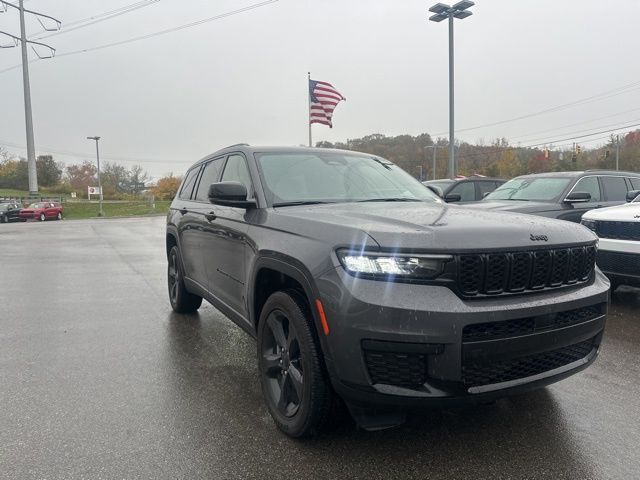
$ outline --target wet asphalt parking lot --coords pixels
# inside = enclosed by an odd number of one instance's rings
[[[361,431],[348,422],[333,432],[307,441],[290,440],[275,428],[263,404],[256,370],[254,341],[207,303],[195,317],[173,314],[167,301],[165,274],[164,217],[9,224],[0,226],[0,479],[269,478],[286,479],[351,478],[631,479],[640,477],[640,290],[623,287],[614,295],[600,357],[591,368],[543,390],[481,406],[413,413],[401,429],[372,433]]]

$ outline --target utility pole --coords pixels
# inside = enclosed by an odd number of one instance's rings
[[[616,171],[620,170],[619,169],[619,160],[620,142],[619,135],[616,135]]]
[[[35,15],[44,29],[50,31],[61,29],[61,22],[53,17],[29,10],[25,9],[23,4],[25,0],[19,0],[19,5],[17,6],[4,0],[0,0],[0,3],[5,7],[11,7],[19,10],[20,32],[20,38],[5,32],[0,31],[0,34],[6,35],[14,40],[15,44],[10,46],[16,46],[19,41],[21,48],[23,79],[23,88],[27,149],[28,178],[29,194],[35,196],[38,192],[38,187],[36,163],[31,100],[29,71],[28,64],[27,44],[38,45],[46,48],[50,50],[49,56],[41,56],[34,47],[34,51],[39,58],[52,58],[55,54],[55,49],[45,44],[39,42],[27,40],[25,21],[25,13]],[[56,28],[46,28],[40,17],[55,21]]]
[[[97,176],[99,192],[99,212],[98,216],[100,217],[104,216],[103,211],[102,202],[103,204],[103,194],[101,184],[100,170],[99,155],[99,141],[101,137],[97,136],[91,137],[85,137],[89,140],[94,140],[96,144],[96,148],[97,170]]]

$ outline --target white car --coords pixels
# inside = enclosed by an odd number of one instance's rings
[[[597,258],[597,266],[610,278],[612,291],[620,284],[640,286],[640,190],[628,191],[626,204],[617,206],[593,210],[589,211],[583,215],[581,223],[596,233],[600,237]]]

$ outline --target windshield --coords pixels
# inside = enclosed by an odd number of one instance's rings
[[[327,152],[303,154],[271,153],[255,154],[265,181],[267,200],[275,206],[283,204],[351,202],[360,201],[416,201],[439,202],[438,197],[415,179],[391,162],[374,157]]]
[[[568,185],[571,179],[567,178],[541,177],[534,178],[530,177],[519,177],[505,183],[485,197],[486,200],[509,200],[532,201],[551,201],[558,197]]]

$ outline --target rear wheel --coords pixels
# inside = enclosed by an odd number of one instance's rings
[[[63,216],[62,218],[62,213],[60,212],[58,212],[57,216],[57,220],[62,220]]]
[[[261,313],[258,328],[257,354],[262,390],[268,409],[278,428],[291,437],[302,437],[314,434],[325,426],[333,400],[333,392],[323,366],[322,355],[313,334],[313,319],[305,302],[296,292],[276,292],[269,297]]]
[[[174,245],[169,253],[168,266],[168,289],[171,306],[175,312],[182,313],[192,313],[198,310],[202,302],[202,297],[192,294],[187,291],[184,283],[180,257],[178,247]]]
[[[46,220],[46,217],[44,213],[41,213],[39,216],[39,220],[43,222]]]

